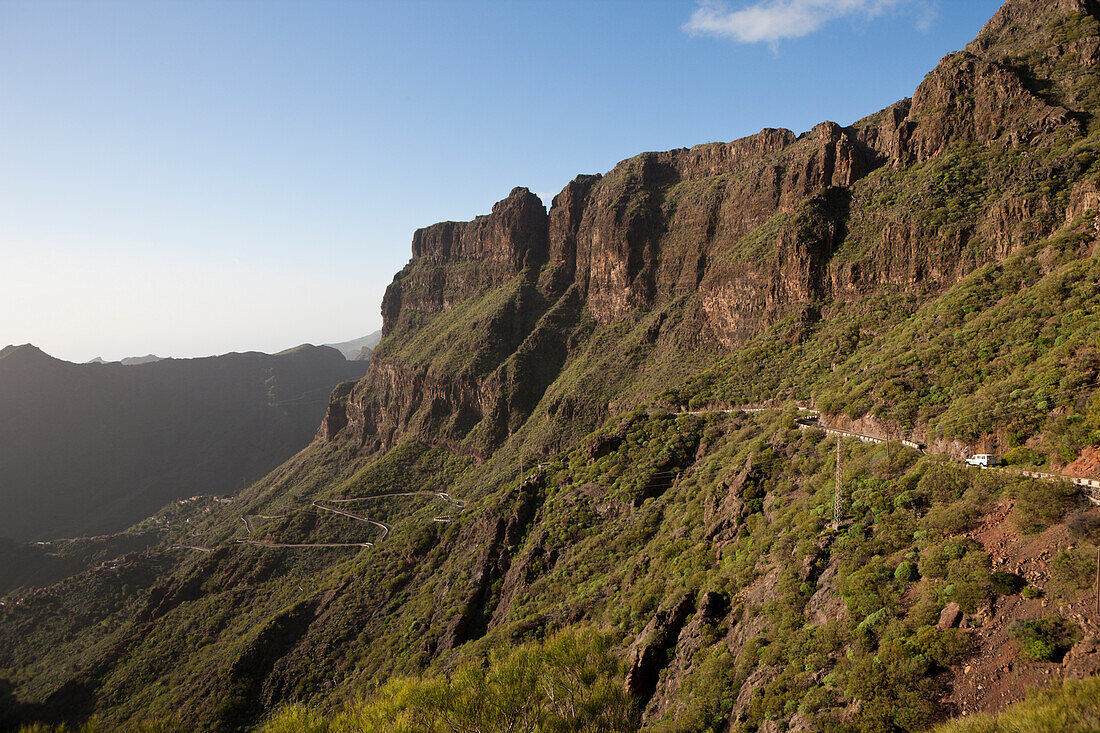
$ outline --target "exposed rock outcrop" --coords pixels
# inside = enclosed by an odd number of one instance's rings
[[[1029,91],[1019,73],[965,51],[946,58],[919,86],[913,98],[909,119],[912,130],[906,149],[918,163],[940,155],[951,145],[960,142],[970,143],[1049,144],[1059,137],[1071,138],[1084,132],[1081,123],[1065,107],[1050,103]]]
[[[541,502],[541,484],[537,477],[524,482],[511,500],[511,509],[507,517],[501,516],[494,520],[487,517],[475,523],[463,543],[479,551],[468,587],[465,591],[462,610],[457,616],[453,617],[441,643],[441,648],[446,650],[482,636],[490,626],[495,615],[503,617],[518,585],[515,573],[509,576],[512,560],[523,540]],[[510,577],[505,592],[494,594],[494,582],[504,579]]]
[[[495,204],[491,214],[478,217],[470,222],[444,222],[415,231],[412,245],[413,260],[396,277],[386,292],[382,305],[384,338],[417,313],[435,314],[448,310],[456,303],[511,280],[527,267],[544,262],[547,256],[547,213],[540,199],[525,188],[515,188],[507,198]]]
[[[627,688],[643,706],[652,698],[656,690],[660,673],[668,661],[667,653],[675,646],[685,622],[696,606],[694,595],[689,593],[682,596],[670,609],[657,612],[629,650],[630,664],[625,683]]]

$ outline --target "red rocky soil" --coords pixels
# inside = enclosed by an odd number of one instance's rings
[[[1088,447],[1084,449],[1076,460],[1065,467],[1063,473],[1078,478],[1100,478],[1100,448],[1094,447]]]
[[[1071,599],[1056,598],[1050,583],[1049,563],[1061,550],[1073,548],[1074,540],[1064,525],[1055,526],[1040,534],[1028,536],[1020,534],[1011,521],[1012,501],[997,504],[979,528],[965,535],[977,541],[990,556],[993,569],[1020,574],[1032,586],[1044,590],[1043,598],[1027,599],[1021,595],[997,596],[989,606],[962,617],[960,627],[973,636],[978,652],[963,665],[951,671],[953,692],[948,701],[963,714],[1000,711],[1010,704],[1024,698],[1029,691],[1046,686],[1057,680],[1089,676],[1100,672],[1100,651],[1096,642],[1100,634],[1100,618],[1095,611],[1095,599],[1091,589],[1074,593]],[[1018,642],[1010,634],[1015,619],[1039,619],[1056,613],[1079,625],[1083,641],[1073,647],[1061,663],[1031,661],[1022,656]]]

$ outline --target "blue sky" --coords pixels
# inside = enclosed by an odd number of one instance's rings
[[[384,288],[408,259],[412,230],[440,220],[472,218],[522,184],[548,199],[578,173],[602,172],[638,152],[735,139],[769,126],[801,131],[827,118],[846,125],[908,95],[942,56],[965,45],[1001,4],[994,0],[743,0],[720,5],[686,0],[451,2],[111,1],[0,0],[0,321],[0,344],[33,342],[56,356],[76,361],[144,354],[189,356],[347,340],[376,330]]]

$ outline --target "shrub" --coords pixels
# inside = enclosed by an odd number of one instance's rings
[[[1060,616],[1056,615],[1033,621],[1017,620],[1013,625],[1012,634],[1020,643],[1024,656],[1037,661],[1059,662],[1066,653],[1080,637],[1077,627]]]
[[[961,559],[971,552],[978,551],[979,545],[974,541],[963,538],[959,538],[940,543],[929,545],[921,554],[919,569],[921,576],[926,577],[944,578],[948,575],[950,563]]]
[[[885,565],[881,559],[876,557],[864,564],[841,581],[841,593],[849,608],[853,613],[863,617],[869,616],[882,608],[894,608],[897,603],[897,595],[889,582],[894,573]]]
[[[895,571],[894,575],[895,579],[901,582],[914,582],[919,579],[920,575],[916,564],[907,560],[899,564]]]
[[[1063,550],[1053,557],[1050,563],[1050,574],[1055,592],[1069,593],[1090,587],[1094,581],[1096,565],[1096,557],[1095,552],[1092,548],[1079,546],[1072,549]]]
[[[1046,456],[1039,451],[1022,446],[1017,446],[1006,453],[1003,459],[1003,463],[1007,465],[1041,465],[1045,463]]]
[[[1058,522],[1067,511],[1076,503],[1078,488],[1072,484],[1059,481],[1031,481],[1020,487],[1016,493],[1016,504],[1012,520],[1022,532],[1030,534],[1039,532]]]
[[[1100,544],[1100,513],[1091,509],[1074,514],[1065,521],[1067,526],[1076,538],[1095,544]]]
[[[446,677],[392,678],[373,695],[349,705],[333,722],[302,706],[288,706],[277,712],[261,730],[265,733],[288,731],[359,733],[386,731],[393,733],[428,733],[434,731],[518,730],[537,731],[598,731],[613,733],[638,730],[638,713],[633,699],[624,689],[621,664],[611,651],[612,638],[602,633],[576,630],[563,632],[542,643],[527,644],[491,654],[487,666],[476,662],[461,665]]]
[[[923,525],[939,536],[949,536],[959,534],[964,532],[973,526],[978,515],[978,510],[972,503],[965,501],[957,501],[950,504],[941,504],[933,506],[924,519]]]
[[[990,575],[990,580],[994,592],[1000,595],[1012,595],[1018,593],[1027,585],[1025,580],[1021,576],[1003,571],[996,571]]]
[[[1026,657],[1030,658],[1037,661],[1054,661],[1057,651],[1055,646],[1045,639],[1041,638],[1031,638],[1023,642],[1022,651]]]
[[[260,728],[260,733],[328,733],[332,728],[331,724],[319,713],[302,705],[288,705],[280,710]]]

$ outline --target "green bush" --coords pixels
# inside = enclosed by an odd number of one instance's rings
[[[599,632],[574,630],[561,633],[542,643],[532,643],[492,653],[486,665],[471,662],[460,666],[446,677],[392,678],[374,694],[351,704],[332,720],[301,706],[289,706],[277,712],[262,728],[263,733],[289,733],[293,731],[355,733],[448,733],[452,731],[488,731],[519,730],[543,733],[598,731],[609,733],[636,731],[639,724],[637,706],[624,688],[622,664],[611,652],[612,637]]]
[[[990,580],[994,592],[1000,595],[1012,595],[1021,591],[1027,585],[1025,579],[1018,575],[1004,571],[996,571],[990,575]]]
[[[260,728],[260,733],[328,733],[334,729],[331,723],[324,718],[321,714],[302,705],[297,704],[284,707],[280,710]]]
[[[1017,620],[1013,625],[1012,634],[1019,642],[1024,656],[1037,661],[1059,662],[1065,654],[1081,637],[1077,627],[1060,616],[1055,615],[1033,621]]]
[[[894,573],[895,579],[901,582],[914,582],[920,578],[920,575],[916,564],[907,560],[899,564]]]
[[[1071,594],[1076,591],[1091,587],[1094,581],[1096,566],[1096,551],[1091,547],[1078,546],[1072,549],[1062,550],[1050,560],[1050,573],[1052,584],[1052,588],[1056,593]]]
[[[1054,661],[1057,653],[1057,648],[1047,640],[1042,638],[1032,638],[1024,641],[1021,648],[1025,656],[1036,661]]]
[[[1046,456],[1039,451],[1022,446],[1017,446],[1006,453],[1002,461],[1005,465],[1027,465],[1042,466],[1046,461]]]
[[[1016,490],[1016,503],[1013,515],[1013,521],[1022,532],[1030,534],[1039,532],[1057,523],[1076,502],[1079,492],[1077,487],[1067,482],[1053,481],[1028,481]]]

